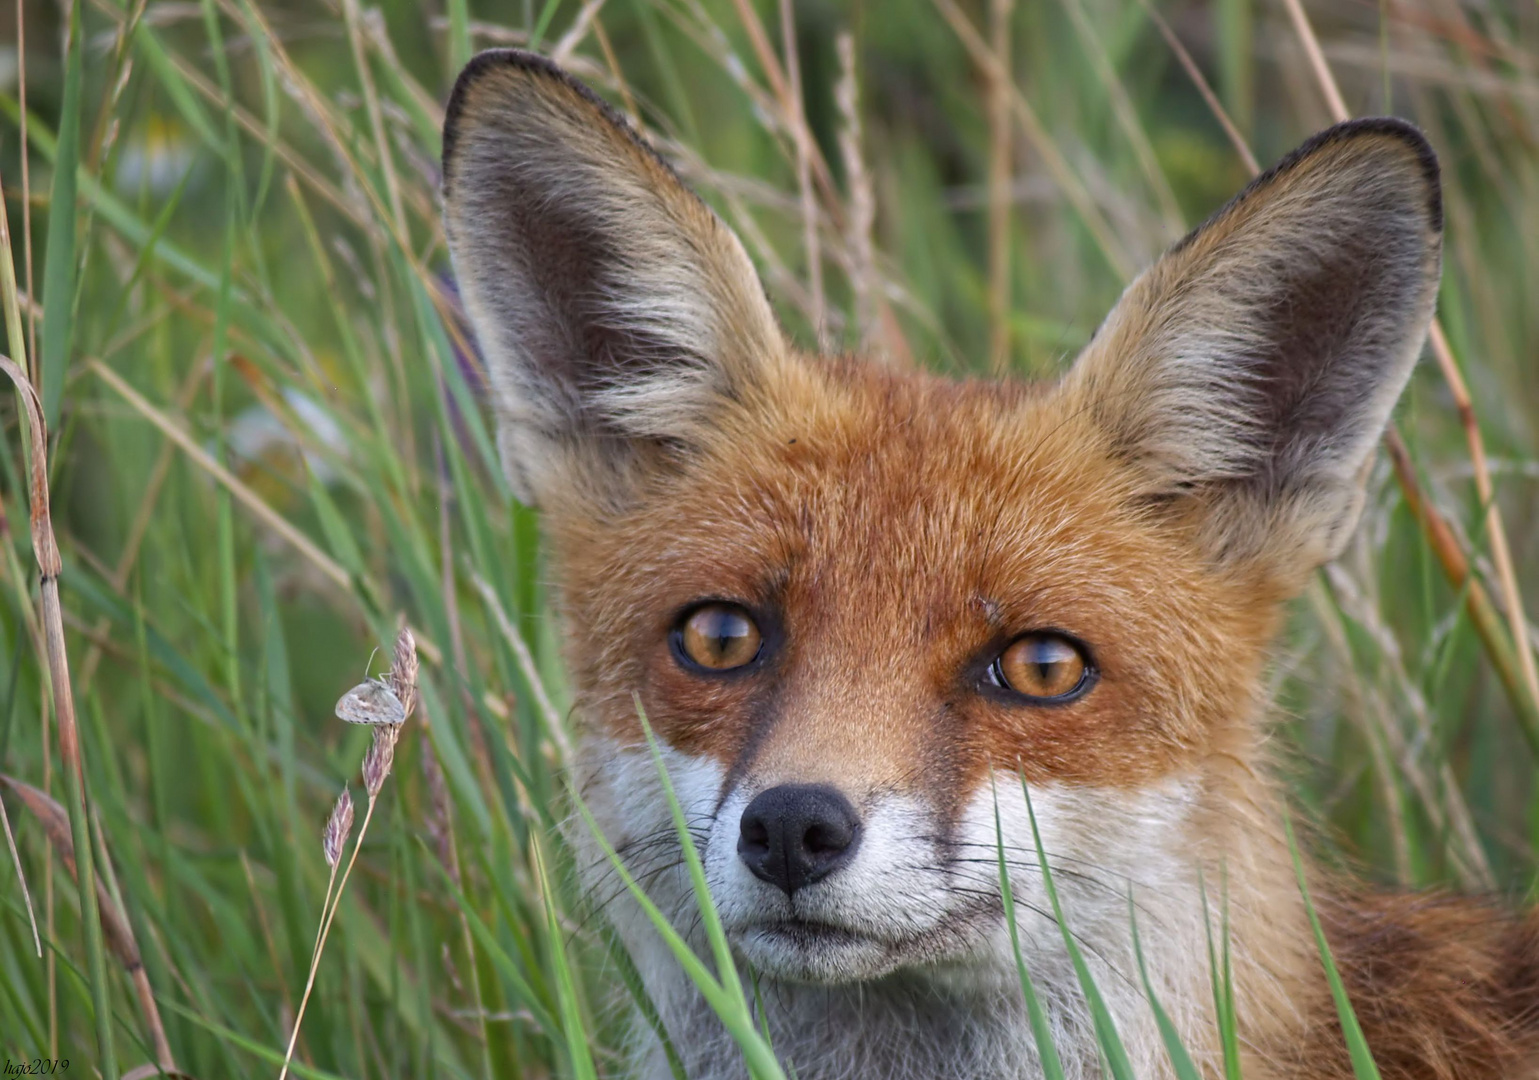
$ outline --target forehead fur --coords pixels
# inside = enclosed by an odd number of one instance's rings
[[[591,719],[619,733],[639,734],[630,694],[640,691],[654,724],[672,743],[737,764],[750,753],[760,767],[806,779],[826,760],[847,780],[863,761],[871,784],[916,783],[916,760],[956,774],[1020,762],[1058,778],[1135,783],[1223,745],[1226,719],[1239,717],[1271,622],[1269,596],[1201,564],[1181,523],[1151,511],[1093,423],[1058,390],[1017,383],[957,383],[850,361],[834,364],[792,358],[770,369],[755,395],[723,413],[713,438],[679,470],[658,476],[632,512],[605,521],[575,503],[546,509],[564,587],[571,663]],[[1088,644],[1102,679],[1078,704],[1034,709],[979,696],[975,684],[994,649],[1034,628],[1066,631]],[[680,672],[667,651],[668,630],[691,603],[712,597],[747,604],[765,623],[774,653],[763,671],[746,678],[706,680]]]

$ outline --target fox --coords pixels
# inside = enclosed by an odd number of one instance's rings
[[[1224,927],[1241,1067],[1248,1080],[1339,1080],[1355,1073],[1294,865],[1265,676],[1289,603],[1353,535],[1379,441],[1424,345],[1439,288],[1443,223],[1438,158],[1420,130],[1398,118],[1359,119],[1328,128],[1288,154],[1136,277],[1059,380],[953,379],[855,354],[815,355],[782,331],[744,245],[622,115],[552,61],[529,51],[493,50],[475,56],[453,86],[443,130],[442,197],[447,244],[464,311],[488,371],[500,454],[514,495],[539,511],[578,737],[570,783],[590,813],[567,830],[582,888],[599,903],[623,892],[609,849],[702,958],[711,955],[658,763],[676,792],[719,922],[774,1053],[800,1080],[1001,1080],[1044,1076],[1003,901],[1001,858],[1011,881],[1019,947],[1066,1078],[1104,1076],[1094,1019],[1053,911],[1035,836],[1075,939],[1138,1077],[1175,1076],[1139,967],[1202,1077],[1226,1076],[1209,935]],[[1524,1080],[1539,1077],[1539,921],[1494,899],[1378,890],[1307,862],[1304,877],[1348,999],[1384,1080]],[[742,1053],[636,903],[602,903],[689,1078],[745,1078]],[[637,1021],[633,1073],[649,1080],[675,1075],[655,1025]]]

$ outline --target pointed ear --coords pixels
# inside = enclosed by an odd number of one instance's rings
[[[755,272],[738,239],[621,118],[585,87],[539,55],[515,50],[492,50],[474,57],[457,81],[446,112],[443,161],[446,232],[459,287],[493,382],[504,462],[517,493],[526,502],[545,503],[554,492],[594,497],[607,506],[621,505],[644,471],[665,466],[708,428],[714,410],[752,385],[757,368],[783,350],[782,339]]]
[[[1397,119],[1372,119],[1341,124],[1308,141],[1173,248],[1130,286],[1064,382],[1070,405],[1091,415],[1115,453],[1132,467],[1138,494],[1194,522],[1204,552],[1219,562],[1260,561],[1263,572],[1288,585],[1340,552],[1357,520],[1367,465],[1421,349],[1433,310],[1440,272],[1442,218],[1437,159],[1421,132]]]

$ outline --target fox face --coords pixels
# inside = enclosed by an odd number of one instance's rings
[[[1345,544],[1357,519],[1366,469],[1427,332],[1439,276],[1441,217],[1436,159],[1417,130],[1393,119],[1339,125],[1306,143],[1138,277],[1058,384],[947,380],[854,357],[810,357],[783,336],[740,241],[606,105],[541,57],[504,50],[478,56],[459,79],[448,109],[443,160],[447,236],[467,312],[492,374],[504,461],[518,495],[541,508],[583,739],[577,785],[608,841],[683,932],[699,931],[696,907],[641,716],[655,732],[737,959],[780,987],[768,1019],[802,1075],[1030,1075],[1035,1067],[998,885],[1002,852],[1021,906],[1021,941],[1065,1039],[1086,1048],[1070,1075],[1099,1075],[1095,1047],[1041,882],[1032,816],[1073,926],[1096,959],[1135,1055],[1165,1069],[1145,1002],[1130,980],[1129,907],[1146,914],[1145,947],[1165,996],[1201,1055],[1212,1002],[1198,893],[1203,881],[1228,883],[1244,1005],[1297,1038],[1324,997],[1280,832],[1279,801],[1266,778],[1263,669],[1286,602]],[[622,932],[669,1026],[704,1024],[684,1045],[698,1076],[735,1075],[692,993],[636,911],[608,901],[622,889],[581,823],[572,830],[592,893]]]
[[[1034,791],[1102,791],[1106,801],[1170,822],[1145,793],[1182,801],[1179,782],[1219,747],[1238,748],[1271,615],[1249,574],[1204,575],[1185,531],[1168,526],[1125,482],[1109,449],[1087,441],[1088,413],[1058,396],[790,361],[764,404],[745,402],[724,432],[648,502],[605,526],[612,542],[553,527],[553,546],[581,555],[563,562],[573,672],[607,756],[633,746],[636,774],[606,783],[656,795],[655,767],[645,747],[634,697],[669,750],[706,835],[701,847],[723,923],[756,969],[792,979],[867,979],[913,963],[960,960],[985,947],[1000,924],[993,803],[1020,804],[1020,773]],[[665,806],[651,823],[672,834]]]

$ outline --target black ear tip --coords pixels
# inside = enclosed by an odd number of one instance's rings
[[[442,184],[445,197],[450,196],[455,178],[455,161],[471,99],[482,84],[491,81],[499,73],[514,71],[530,76],[524,81],[531,92],[543,91],[559,98],[563,93],[569,95],[568,101],[592,110],[590,120],[600,125],[607,125],[668,175],[677,179],[674,169],[636,130],[630,122],[591,88],[548,57],[538,53],[516,48],[495,48],[482,51],[472,58],[458,76],[446,106],[442,140]],[[516,104],[517,94],[511,94],[506,104]]]
[[[461,120],[473,87],[490,73],[498,70],[515,69],[533,72],[579,86],[554,62],[541,54],[516,48],[494,48],[479,52],[466,65],[457,77],[446,106],[442,137],[442,158],[444,185],[448,187],[452,173],[452,166]]]
[[[1431,144],[1419,128],[1404,119],[1393,117],[1370,117],[1346,121],[1318,132],[1253,179],[1221,209],[1169,248],[1171,254],[1182,251],[1198,239],[1211,224],[1281,182],[1304,162],[1320,154],[1342,149],[1344,145],[1359,141],[1375,141],[1382,147],[1387,143],[1397,144],[1400,151],[1409,156],[1423,183],[1425,195],[1426,224],[1433,237],[1439,237],[1443,229],[1443,211],[1439,161]]]
[[[1313,153],[1334,145],[1367,138],[1388,139],[1399,142],[1412,156],[1420,170],[1427,188],[1429,224],[1434,232],[1441,233],[1443,226],[1443,213],[1439,159],[1426,135],[1412,123],[1399,117],[1383,116],[1353,119],[1339,123],[1320,132],[1308,140],[1275,167],[1272,173],[1280,172]]]

